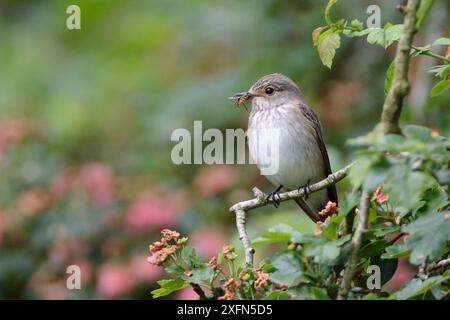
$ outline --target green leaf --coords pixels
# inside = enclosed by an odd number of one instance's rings
[[[330,29],[323,33],[318,37],[317,44],[318,53],[321,60],[323,64],[329,68],[331,68],[332,62],[335,55],[336,50],[340,45],[340,37],[337,31]]]
[[[386,77],[384,87],[384,92],[386,96],[389,91],[392,83],[393,76],[395,71],[395,64],[393,60],[386,71]]]
[[[275,272],[271,274],[270,278],[273,282],[281,284],[286,284],[290,286],[298,284],[301,279],[302,275],[302,268],[300,260],[296,253],[292,251],[288,251],[276,256],[271,265],[276,268]]]
[[[421,197],[425,190],[429,189],[435,184],[435,180],[429,175],[423,172],[413,171],[409,165],[402,164],[392,166],[389,170],[387,177],[384,183],[384,190],[389,196],[390,203],[403,215],[420,205]]]
[[[379,256],[384,250],[386,245],[386,241],[384,240],[376,240],[369,243],[362,247],[358,253],[359,258],[368,258],[376,256]]]
[[[439,212],[441,208],[447,207],[450,203],[448,196],[445,191],[440,188],[441,187],[437,187],[425,191],[422,199],[424,203],[423,205],[417,212],[422,215],[426,214],[430,215]]]
[[[195,249],[191,247],[183,247],[181,251],[181,258],[184,263],[190,268],[192,268],[201,263],[201,262],[195,251]]]
[[[183,276],[184,274],[185,269],[180,265],[176,264],[172,264],[164,268],[165,271],[170,274],[179,276]]]
[[[161,297],[166,296],[176,291],[189,287],[189,283],[185,282],[184,280],[174,279],[164,279],[166,280],[161,280],[157,282],[160,286],[160,288],[156,289],[151,292],[153,298],[157,298]]]
[[[446,217],[444,213],[424,216],[402,228],[402,231],[410,234],[405,244],[408,248],[412,250],[410,258],[410,262],[416,266],[428,261],[433,261],[442,256],[446,252],[450,238],[450,219]]]
[[[305,256],[313,257],[315,263],[319,264],[328,265],[333,265],[337,262],[337,258],[338,258],[341,251],[341,246],[350,239],[350,235],[346,235],[337,240],[329,241],[324,238],[316,238],[316,240],[304,246],[304,252]]]
[[[432,97],[436,97],[442,94],[447,90],[450,88],[450,81],[446,79],[444,79],[440,81],[431,89],[430,96]]]
[[[386,259],[393,259],[402,257],[407,256],[411,253],[411,249],[405,245],[403,244],[399,244],[401,245],[392,245],[386,248],[385,251],[387,251],[383,254],[382,254],[381,258]]]
[[[372,28],[366,29],[368,34],[367,39],[368,43],[372,44],[376,44],[381,46],[386,49],[388,47],[394,42],[399,40],[403,26],[402,24],[393,25],[389,23],[382,28]]]
[[[211,279],[214,275],[215,274],[213,270],[211,268],[207,267],[202,267],[200,268],[196,268],[192,270],[192,275],[190,276],[183,275],[184,280],[190,282],[188,283],[200,284],[209,283]]]
[[[369,157],[364,156],[359,158],[356,162],[351,168],[348,176],[350,181],[355,189],[359,189],[363,182],[372,165],[373,160]]]
[[[359,31],[362,31],[364,28],[363,22],[360,21],[356,19],[355,19],[353,20],[352,20],[349,26],[353,28],[359,29]]]
[[[414,125],[406,125],[403,131],[405,135],[406,138],[417,141],[427,143],[433,142],[436,140],[435,139],[432,135],[432,130],[428,128],[422,126]]]
[[[436,76],[445,79],[450,75],[450,64],[444,64],[446,65],[441,65],[433,66],[428,72],[436,74],[434,75]]]
[[[279,290],[275,291],[272,291],[268,296],[264,297],[264,300],[288,300],[291,298],[289,294],[285,291]]]
[[[385,32],[385,40],[384,47],[385,49],[391,45],[394,42],[399,40],[402,32],[403,26],[402,24],[392,25],[386,24],[384,28]]]
[[[327,291],[323,288],[314,287],[310,287],[310,290],[313,295],[314,295],[317,300],[330,300],[330,298],[327,293]]]
[[[435,276],[425,280],[417,279],[412,280],[408,283],[399,291],[393,294],[394,297],[399,300],[404,300],[412,298],[425,293],[433,288],[433,287],[450,278],[449,276]]]
[[[432,46],[444,45],[445,46],[450,46],[450,38],[443,37],[441,38],[440,38],[436,40],[432,43]]]
[[[288,225],[283,224],[279,224],[269,229],[267,233],[261,235],[253,240],[252,243],[253,246],[265,245],[279,243],[286,243],[292,240],[293,237],[299,237],[300,233]]]
[[[391,223],[385,223],[383,224],[379,224],[372,227],[372,231],[373,231],[376,237],[382,237],[386,236],[386,235],[394,232],[400,230],[400,226],[396,226]]]
[[[313,30],[312,34],[312,38],[314,46],[317,46],[318,44],[318,39],[323,30],[327,28],[322,26],[323,27],[319,27]]]
[[[433,4],[433,1],[435,0],[423,0],[419,2],[421,3],[417,12],[417,16],[416,29],[419,30],[422,24]]]

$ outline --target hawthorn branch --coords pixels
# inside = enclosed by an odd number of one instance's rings
[[[358,252],[361,246],[362,236],[366,230],[367,226],[368,215],[370,203],[370,193],[364,189],[361,196],[360,204],[359,217],[359,222],[351,241],[349,254],[349,258],[346,266],[341,284],[338,293],[338,300],[346,300],[351,287],[351,283],[355,273],[358,260]]]
[[[434,263],[428,266],[427,271],[430,272],[435,271],[439,269],[445,270],[446,267],[450,266],[450,258],[448,258],[443,260],[442,260],[436,263]]]
[[[403,10],[404,14],[403,29],[399,40],[395,58],[394,59],[395,68],[391,86],[385,99],[380,121],[374,129],[374,133],[382,133],[386,134],[391,133],[401,133],[399,122],[403,104],[404,97],[408,94],[409,88],[408,78],[407,80],[409,66],[410,56],[409,54],[412,46],[413,39],[416,29],[417,12],[420,4],[420,0],[409,0]]]
[[[250,243],[246,229],[246,213],[251,210],[271,204],[275,202],[271,197],[269,198],[262,191],[255,187],[253,191],[255,198],[237,203],[232,206],[229,211],[234,213],[236,217],[236,224],[239,236],[245,251],[245,260],[248,265],[253,265],[253,261],[254,249],[250,247]],[[335,184],[343,179],[347,176],[350,169],[354,163],[351,163],[345,167],[328,176],[328,177],[314,184],[310,185],[309,189],[309,193],[313,193],[325,189],[334,184]],[[293,190],[288,192],[280,193],[276,200],[276,202],[282,202],[294,199],[303,198],[304,196],[304,191],[302,187],[298,190]]]

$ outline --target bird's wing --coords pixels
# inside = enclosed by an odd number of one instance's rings
[[[329,159],[327,151],[323,140],[321,124],[317,116],[312,109],[305,104],[300,103],[300,108],[302,112],[305,117],[309,121],[315,132],[315,137],[321,153],[324,165],[325,170],[324,174],[327,176],[332,173]],[[327,190],[329,201],[335,202],[338,206],[338,198],[336,188],[334,184],[327,188]]]

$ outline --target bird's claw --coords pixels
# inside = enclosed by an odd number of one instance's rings
[[[269,200],[273,201],[274,207],[277,208],[278,208],[281,202],[281,198],[279,192],[282,188],[284,186],[279,186],[277,189],[269,194],[266,199],[267,201]]]
[[[298,188],[298,192],[299,191],[303,188],[304,200],[307,200],[309,197],[310,192],[311,194],[310,183],[310,179],[308,179],[305,185]]]

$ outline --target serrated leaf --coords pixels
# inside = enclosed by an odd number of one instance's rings
[[[302,268],[300,260],[297,256],[294,251],[289,251],[281,254],[274,258],[272,265],[276,270],[270,277],[271,281],[281,284],[286,284],[290,286],[298,284],[299,280],[301,279],[302,273]]]
[[[156,289],[151,292],[153,298],[157,298],[161,297],[166,296],[176,291],[189,287],[189,283],[185,282],[184,280],[176,279],[164,279],[166,280],[161,280],[157,282],[160,286],[160,288]]]
[[[192,267],[193,267],[201,263],[199,258],[196,253],[194,248],[190,247],[183,247],[180,255],[182,260],[187,266]]]
[[[190,282],[188,283],[200,284],[205,283],[209,283],[209,282],[214,275],[214,271],[211,268],[207,267],[202,267],[200,268],[196,268],[192,270],[192,274],[193,275],[189,276],[184,275],[183,278],[184,280]]]
[[[448,244],[450,241],[450,219],[443,213],[424,216],[416,220],[401,229],[402,231],[409,234],[405,246],[412,250],[410,258],[410,262],[416,266],[428,261],[434,261],[443,255],[448,248]]]
[[[392,245],[386,248],[385,251],[387,251],[383,254],[382,254],[381,258],[386,259],[392,259],[407,256],[410,254],[411,250],[410,248],[403,244],[399,244],[401,245]]]
[[[400,300],[404,300],[412,298],[425,293],[430,290],[435,286],[448,279],[450,277],[439,276],[435,276],[425,280],[417,279],[412,280],[404,286],[401,290],[397,292],[393,295],[396,299]]]
[[[321,60],[323,64],[329,68],[331,68],[332,62],[335,55],[336,49],[340,47],[340,38],[339,34],[335,31],[330,29],[318,36],[317,45],[318,52]]]
[[[389,23],[382,28],[370,28],[365,30],[368,30],[367,40],[369,44],[376,44],[381,46],[386,49],[388,47],[394,42],[399,40],[403,26],[402,24],[393,25]]]
[[[415,171],[412,170],[409,165],[403,164],[391,166],[388,172],[387,177],[384,183],[384,192],[390,196],[389,202],[403,215],[420,205],[421,197],[425,190],[429,189],[435,184],[435,180],[430,175],[423,172]]]
[[[379,224],[372,227],[372,231],[373,231],[376,237],[382,237],[386,236],[386,235],[400,230],[400,226],[396,226],[391,223],[387,223],[385,224]]]
[[[315,29],[314,29],[312,33],[312,38],[314,46],[317,46],[318,42],[318,39],[321,33],[326,27],[319,27]]]

